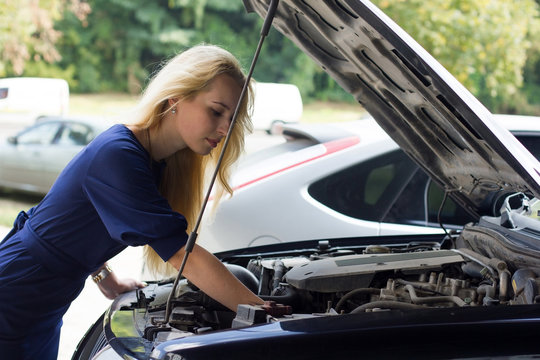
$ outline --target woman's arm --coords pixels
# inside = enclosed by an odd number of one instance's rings
[[[252,292],[237,279],[216,257],[200,246],[195,245],[189,256],[182,275],[212,298],[233,311],[236,311],[239,304],[248,304],[253,305],[262,304],[265,302]],[[169,261],[176,269],[180,268],[185,252],[183,246]]]
[[[107,263],[106,263],[97,270],[97,271],[91,274],[92,277],[98,286],[101,292],[109,299],[114,299],[122,293],[140,288],[146,287],[146,284],[137,280],[133,279],[119,279],[114,272],[110,270]],[[96,275],[100,274],[104,268],[108,271],[103,273],[104,275],[97,278],[96,279]]]

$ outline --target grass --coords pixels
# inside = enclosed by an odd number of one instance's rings
[[[26,194],[22,193],[10,192],[6,190],[2,190],[0,193],[0,225],[7,227],[12,227],[14,220],[20,211],[22,210],[26,211],[31,207],[35,205],[41,200],[41,196]]]
[[[130,109],[136,104],[138,97],[133,95],[118,93],[101,93],[99,94],[70,94],[70,113],[74,115],[89,115],[107,117],[113,117],[121,115]]]
[[[311,123],[318,122],[331,122],[350,121],[357,120],[366,113],[362,106],[357,104],[349,103],[312,102],[304,105],[303,116],[301,122]]]

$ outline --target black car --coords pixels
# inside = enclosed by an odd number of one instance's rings
[[[236,313],[227,310],[184,279],[180,280],[170,298],[170,317],[164,322],[167,301],[173,288],[173,279],[151,283],[148,287],[119,296],[82,340],[73,359],[299,359],[374,358],[435,359],[540,358],[540,221],[540,164],[514,136],[493,121],[492,114],[407,34],[367,0],[301,1],[283,0],[279,3],[273,25],[312,58],[361,103],[410,158],[414,160],[444,191],[440,206],[450,197],[475,220],[460,229],[446,229],[444,235],[419,235],[323,239],[297,239],[306,241],[251,248],[216,254],[244,283],[268,302],[265,306],[240,306]],[[267,0],[245,0],[246,8],[264,17],[268,8]]]

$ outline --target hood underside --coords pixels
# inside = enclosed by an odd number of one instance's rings
[[[540,198],[540,164],[510,133],[492,120],[492,114],[444,68],[404,31],[369,1],[357,0],[335,0],[331,1],[309,0],[298,1],[281,0],[272,25],[291,40],[317,63],[363,106],[396,143],[457,201],[474,215],[483,215],[497,194],[520,191]],[[269,0],[243,0],[247,10],[256,12],[262,17],[266,16]]]

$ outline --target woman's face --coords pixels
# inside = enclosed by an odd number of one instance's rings
[[[197,154],[206,155],[210,153],[227,134],[231,120],[241,92],[241,89],[237,82],[230,76],[225,74],[220,74],[209,85],[207,90],[199,93],[193,98],[186,100],[180,100],[176,107],[176,114],[173,115],[176,129],[180,137],[184,144]]]

